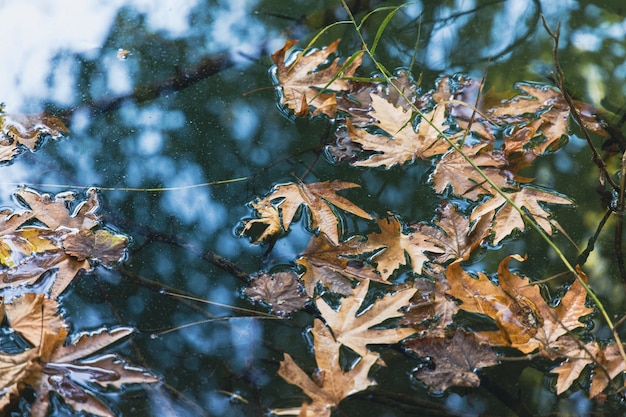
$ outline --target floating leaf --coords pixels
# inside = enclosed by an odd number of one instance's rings
[[[314,339],[314,351],[319,374],[323,375],[322,381],[314,381],[295,363],[289,354],[285,354],[279,368],[278,375],[288,382],[301,388],[307,396],[311,398],[311,403],[299,408],[272,410],[272,413],[279,415],[302,415],[300,410],[305,410],[304,415],[312,417],[329,417],[333,408],[337,406],[339,402],[348,396],[366,389],[376,383],[368,378],[368,371],[379,358],[376,354],[367,354],[351,369],[345,372],[342,368],[339,361],[339,345],[333,338],[330,332],[319,319],[315,319],[313,333]]]
[[[267,224],[273,234],[279,231],[277,221],[279,221],[280,230],[288,230],[293,219],[301,205],[307,205],[311,218],[310,227],[327,236],[333,244],[339,245],[339,221],[333,207],[335,207],[366,219],[372,219],[369,214],[336,192],[346,189],[359,187],[358,184],[339,181],[329,181],[309,184],[299,183],[277,185],[269,195],[253,204],[254,207],[262,207],[263,211],[259,213],[263,217],[259,219],[248,220],[241,233],[246,233],[255,223],[262,223]],[[269,233],[265,232],[254,242],[259,242],[263,238],[268,237]],[[280,200],[274,207],[273,200]]]
[[[382,298],[377,300],[364,312],[356,315],[364,300],[368,290],[370,281],[366,280],[359,285],[352,295],[343,299],[341,306],[338,311],[334,310],[321,298],[317,305],[323,318],[331,329],[336,340],[346,346],[350,348],[363,357],[369,353],[366,344],[394,344],[415,333],[415,329],[405,328],[377,329],[370,329],[388,319],[402,316],[400,309],[408,304],[409,299],[415,294],[416,289],[406,289],[392,294],[388,294]]]

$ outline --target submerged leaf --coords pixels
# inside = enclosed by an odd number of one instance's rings
[[[425,337],[407,342],[407,348],[416,352],[419,356],[430,359],[434,364],[434,369],[423,367],[418,370],[416,376],[432,390],[441,393],[451,386],[478,387],[481,379],[475,373],[478,369],[495,365],[498,363],[496,354],[488,347],[480,343],[474,335],[457,329],[452,337]]]
[[[288,315],[295,311],[300,309],[305,305],[307,298],[299,281],[297,274],[292,271],[283,271],[272,274],[262,273],[253,277],[245,289],[245,295],[256,301],[263,301],[270,305],[273,312],[281,316]]]

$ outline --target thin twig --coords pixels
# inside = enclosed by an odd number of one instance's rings
[[[593,154],[592,159],[594,163],[600,170],[603,178],[616,192],[620,189],[608,172],[606,164],[598,152],[580,115],[580,114],[566,88],[565,83],[565,78],[559,62],[558,52],[560,32],[560,22],[555,32],[552,32],[548,26],[543,15],[541,17],[543,25],[545,29],[554,42],[553,56],[556,75],[555,79],[563,97],[570,108],[570,113],[579,126],[583,135],[586,140],[589,147]]]

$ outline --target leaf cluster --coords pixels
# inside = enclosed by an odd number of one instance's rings
[[[434,166],[428,181],[441,200],[436,218],[428,222],[406,222],[391,211],[379,217],[339,195],[342,190],[359,186],[339,180],[278,185],[265,196],[250,203],[258,218],[244,220],[241,234],[250,236],[254,243],[273,242],[287,233],[298,209],[306,212],[304,223],[313,234],[307,247],[293,262],[298,266],[290,275],[292,295],[272,298],[270,286],[261,297],[256,278],[245,291],[256,301],[264,299],[276,311],[286,315],[302,307],[305,295],[316,305],[325,324],[316,318],[313,328],[315,358],[323,380],[311,380],[286,353],[278,375],[301,388],[313,401],[296,409],[276,410],[276,414],[327,415],[344,397],[373,385],[366,372],[379,359],[366,345],[404,342],[403,349],[432,364],[418,369],[415,376],[436,392],[452,386],[476,387],[481,383],[476,369],[499,364],[498,347],[515,349],[524,354],[535,354],[556,361],[557,393],[565,392],[593,363],[591,398],[605,390],[610,381],[626,369],[615,344],[603,347],[594,341],[587,343],[575,335],[585,326],[579,319],[595,311],[587,305],[587,278],[581,268],[558,304],[544,298],[538,284],[509,270],[510,260],[524,261],[525,257],[513,254],[502,259],[494,281],[483,272],[471,276],[463,266],[478,248],[490,249],[533,225],[550,236],[559,226],[544,204],[572,205],[571,199],[540,187],[519,173],[539,157],[559,150],[569,137],[571,108],[555,86],[519,82],[517,96],[495,103],[488,98],[476,99],[474,92],[482,88],[466,77],[441,77],[434,89],[423,94],[406,73],[364,81],[356,76],[363,55],[356,53],[342,65],[336,54],[339,39],[324,49],[287,54],[297,42],[289,41],[272,56],[281,105],[298,117],[326,117],[336,125],[335,141],[326,146],[332,162],[367,169],[406,166],[424,161]],[[386,285],[390,294],[377,301],[362,316],[357,313],[372,280]],[[354,216],[376,224],[378,232],[352,236],[346,233],[344,216]],[[606,136],[603,127],[589,113],[589,106],[576,101],[575,109],[588,130]],[[341,344],[359,354],[361,360],[349,370],[340,369],[337,357]],[[459,320],[461,310],[486,322],[488,330],[472,331]],[[343,296],[340,309],[335,312],[318,296],[327,291]],[[400,328],[377,330],[371,327],[391,318],[399,318]],[[413,284],[393,282],[402,272],[414,275]]]
[[[129,366],[115,354],[94,355],[131,334],[133,329],[125,327],[110,329],[103,328],[91,333],[74,334],[68,342],[70,327],[63,317],[59,297],[81,271],[91,271],[96,265],[113,266],[125,259],[129,238],[103,227],[98,214],[99,204],[96,190],[90,189],[85,200],[77,203],[75,193],[63,193],[52,196],[24,187],[14,194],[23,207],[20,211],[5,210],[0,213],[0,290],[2,294],[0,314],[9,332],[25,343],[0,353],[0,409],[4,414],[27,387],[35,391],[35,399],[30,408],[31,415],[44,417],[48,412],[51,392],[58,393],[72,408],[101,416],[114,416],[113,412],[97,395],[92,386],[121,388],[123,384],[157,382],[156,378],[142,369]]]

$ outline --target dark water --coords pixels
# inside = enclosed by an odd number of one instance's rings
[[[359,183],[363,190],[348,195],[381,216],[389,209],[412,221],[431,220],[436,203],[425,181],[430,167],[363,171],[344,165],[334,166],[314,152],[325,139],[325,121],[291,120],[279,111],[269,72],[270,54],[290,38],[301,38],[304,46],[321,27],[347,17],[336,1],[93,1],[0,1],[5,41],[0,69],[2,98],[9,113],[36,113],[44,109],[70,117],[70,136],[18,157],[12,165],[2,167],[2,204],[14,208],[12,183],[45,184],[34,188],[52,194],[82,186],[150,188],[177,187],[247,177],[245,181],[160,192],[100,190],[106,222],[132,238],[133,245],[123,271],[100,269],[75,281],[61,299],[73,332],[120,325],[137,327],[138,334],[114,350],[161,378],[161,384],[103,392],[103,397],[117,414],[128,416],[201,415],[220,416],[262,416],[272,408],[298,406],[304,395],[275,375],[285,350],[310,370],[314,365],[305,330],[313,323],[310,314],[298,313],[289,321],[262,320],[229,308],[185,301],[163,294],[163,286],[216,303],[253,309],[242,296],[243,281],[207,260],[209,253],[225,257],[246,273],[289,264],[308,242],[308,234],[299,224],[264,257],[265,249],[235,235],[240,220],[252,214],[246,203],[268,192],[273,184],[301,179],[312,182],[338,178]],[[575,96],[622,115],[625,89],[626,22],[622,1],[464,1],[417,2],[399,12],[383,36],[377,56],[388,68],[409,67],[418,35],[419,41],[412,74],[429,90],[438,76],[461,71],[479,79],[487,71],[486,89],[509,91],[517,80],[547,81],[552,67],[552,45],[538,17],[543,14],[551,28],[561,23],[561,64]],[[487,372],[492,385],[473,390],[453,389],[441,397],[430,396],[410,372],[418,363],[395,350],[381,351],[391,367],[376,372],[377,389],[344,402],[336,416],[420,416],[418,410],[437,410],[443,415],[517,415],[509,407],[519,393],[531,414],[606,412],[619,410],[619,402],[589,402],[578,388],[557,398],[547,363],[521,363]],[[554,209],[573,241],[584,247],[603,214],[594,190],[597,175],[582,139],[575,137],[560,153],[542,158],[530,174],[541,184],[573,197],[578,207]],[[592,284],[613,315],[622,316],[624,296],[613,260],[611,230],[601,236],[599,247],[585,266]],[[543,278],[562,271],[560,263],[535,237],[506,244],[501,251],[481,261],[492,272],[504,253],[528,253],[534,264],[524,266],[524,273]],[[157,97],[135,97],[113,105],[114,99],[190,70],[209,58],[220,64],[213,74],[182,89],[162,91]],[[320,38],[319,47],[341,36],[344,52],[351,53],[360,47],[352,25],[340,25]],[[401,2],[360,1],[350,5],[357,17],[376,7]],[[383,17],[374,17],[362,28],[365,38],[372,40]],[[73,415],[70,409],[53,401],[55,415]],[[575,257],[576,250],[561,236],[556,241]],[[219,319],[166,333],[169,329],[208,319]],[[364,64],[363,76],[374,70],[371,63]],[[119,49],[130,51],[124,60],[118,57]]]

